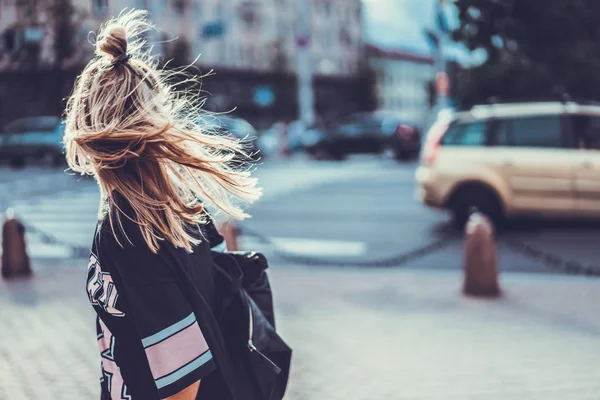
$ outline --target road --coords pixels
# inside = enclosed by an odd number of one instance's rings
[[[400,164],[388,159],[358,157],[341,163],[315,162],[300,158],[289,161],[268,161],[258,168],[257,174],[264,188],[265,197],[248,209],[253,218],[242,223],[242,229],[248,233],[256,233],[269,239],[273,245],[268,246],[250,235],[243,238],[244,247],[274,253],[275,249],[287,254],[306,258],[305,263],[323,265],[322,259],[343,266],[385,260],[419,248],[442,238],[448,238],[445,247],[412,258],[406,267],[419,268],[457,269],[461,267],[462,235],[452,230],[446,213],[426,208],[413,199],[415,163]],[[59,260],[73,257],[72,247],[88,248],[93,230],[99,198],[97,186],[93,179],[70,176],[59,170],[33,168],[15,171],[0,169],[0,205],[12,207],[31,229],[27,237],[32,258]],[[600,239],[600,228],[596,225],[553,223],[531,223],[526,226],[514,226],[500,235],[499,254],[502,270],[549,272],[552,266],[508,246],[506,240],[516,241],[543,252],[585,265],[600,265],[596,260],[596,247]],[[286,258],[277,261],[285,264]]]

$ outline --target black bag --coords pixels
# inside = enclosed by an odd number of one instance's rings
[[[259,253],[245,253],[239,252],[227,253],[213,252],[216,270],[217,310],[216,316],[226,344],[236,364],[237,374],[241,384],[252,388],[252,393],[244,393],[244,400],[281,400],[285,393],[289,376],[292,351],[276,332],[272,294],[266,270],[268,265],[265,257]]]

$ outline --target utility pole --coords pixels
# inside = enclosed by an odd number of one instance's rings
[[[443,8],[446,3],[446,0],[435,0],[435,13],[437,32],[437,36],[438,42],[437,46],[435,87],[436,89],[436,105],[438,110],[440,110],[448,107],[448,93],[449,86],[444,48],[446,40],[447,30],[447,23]]]
[[[312,42],[311,27],[310,4],[311,0],[299,0],[299,17],[298,32],[296,32],[297,65],[298,85],[298,96],[299,118],[306,126],[310,126],[314,121],[314,95],[312,71],[312,63],[311,40]]]

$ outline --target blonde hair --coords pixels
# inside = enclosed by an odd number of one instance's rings
[[[156,62],[145,49],[144,33],[151,28],[145,11],[133,10],[107,22],[101,29],[97,38],[95,54],[76,81],[74,92],[68,102],[66,113],[65,145],[69,166],[73,171],[96,176],[108,214],[111,228],[116,237],[114,225],[115,216],[122,230],[121,213],[115,197],[120,194],[130,203],[133,215],[124,215],[139,225],[144,239],[151,251],[158,252],[160,241],[167,240],[177,247],[190,250],[200,240],[185,229],[186,224],[206,223],[208,213],[205,203],[235,219],[242,219],[249,216],[236,204],[235,199],[248,203],[260,198],[261,190],[248,170],[236,168],[236,162],[247,157],[240,141],[222,136],[207,134],[196,124],[201,106],[184,93],[177,92],[167,81],[171,75],[158,67]]]

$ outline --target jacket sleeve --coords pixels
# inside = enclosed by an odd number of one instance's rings
[[[223,237],[219,232],[215,224],[213,219],[211,218],[206,224],[202,226],[202,230],[205,236],[210,244],[210,246],[213,251],[224,252],[226,249],[226,245],[225,241]]]
[[[127,305],[127,311],[134,324],[145,353],[149,367],[160,396],[164,399],[177,393],[211,373],[215,368],[213,357],[192,308],[178,284],[171,270],[162,257],[151,252],[139,236],[133,234],[131,237],[133,244],[122,242],[123,248],[113,240],[104,240],[102,252],[109,256],[112,268],[116,270]]]

